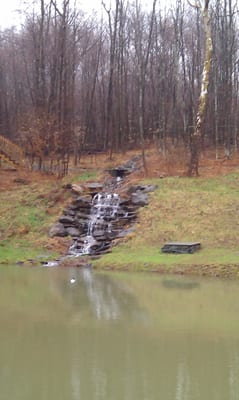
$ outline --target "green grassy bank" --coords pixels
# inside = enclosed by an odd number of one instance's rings
[[[0,193],[0,263],[9,263],[28,259],[32,259],[40,255],[45,253],[51,256],[53,254],[47,238],[50,224],[52,224],[59,209],[59,200],[66,200],[64,194],[57,183],[38,183],[26,185],[21,185],[15,186],[10,189]]]
[[[177,177],[146,181],[145,183],[153,183],[158,185],[158,189],[151,196],[150,205],[140,210],[138,221],[133,234],[114,248],[111,254],[106,255],[95,263],[96,267],[101,268],[127,269],[196,274],[219,276],[239,276],[239,172],[231,175],[208,179],[200,178],[193,179]],[[164,254],[160,251],[163,245],[167,241],[200,241],[202,246],[201,250],[193,254],[184,254],[180,255]]]
[[[139,216],[133,233],[123,240],[116,242],[112,252],[93,262],[95,267],[101,269],[107,269],[143,271],[153,271],[198,274],[218,276],[239,276],[239,172],[224,176],[213,178],[200,178],[194,179],[174,177],[159,179],[153,179],[143,182],[158,185],[157,190],[150,195],[150,205],[139,210]],[[0,192],[0,263],[11,263],[39,257],[46,257],[54,258],[65,249],[70,239],[49,239],[48,235],[49,227],[55,222],[61,213],[66,203],[70,201],[70,193],[62,187],[62,182],[45,181],[26,185],[19,185]],[[175,255],[161,253],[162,245],[168,241],[200,241],[202,246],[201,250],[193,254]],[[73,177],[74,181],[80,182],[87,178],[83,176]]]
[[[47,178],[46,176],[32,173],[24,173],[24,180],[21,176],[21,172],[8,172],[0,171],[0,188],[1,186],[1,179],[8,182],[0,191],[0,264],[8,264],[18,262],[34,261],[36,264],[49,258],[53,259],[66,252],[70,242],[70,238],[49,238],[48,232],[50,227],[57,221],[67,203],[71,202],[72,198],[70,191],[66,188],[66,184],[72,182],[84,182],[93,178],[98,179],[98,172],[94,170],[90,170],[85,172],[75,174],[62,180],[58,180],[52,177]]]

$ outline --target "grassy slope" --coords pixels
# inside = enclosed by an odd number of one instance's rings
[[[71,201],[70,191],[63,188],[63,182],[52,178],[48,179],[40,176],[29,173],[25,176],[29,182],[25,185],[14,183],[16,177],[14,173],[10,172],[8,176],[9,181],[6,186],[0,190],[0,262],[1,264],[34,259],[45,259],[45,257],[53,258],[61,254],[65,254],[66,250],[69,245],[70,238],[56,238],[50,239],[48,235],[50,226],[55,223],[61,214],[66,203]],[[80,175],[74,175],[71,181],[84,181],[97,174],[90,171]],[[0,180],[3,180],[6,174],[0,171]]]
[[[238,238],[239,234],[239,171],[228,175],[212,178],[201,178],[193,179],[173,177],[161,179],[150,179],[144,183],[156,183],[159,187],[151,196],[150,205],[140,210],[138,219],[134,232],[114,247],[111,253],[94,262],[97,268],[168,271],[219,275],[237,275],[239,252]],[[34,258],[40,254],[55,257],[57,253],[64,253],[68,245],[68,239],[48,239],[48,228],[57,220],[65,205],[70,199],[68,191],[62,189],[62,182],[46,180],[42,182],[34,182],[27,185],[19,185],[0,192],[0,262],[3,263]],[[166,255],[161,253],[161,246],[168,241],[200,241],[203,249],[192,255]],[[97,179],[96,173],[87,172],[83,175],[68,178],[68,180],[79,182],[91,178]]]
[[[0,235],[1,239],[0,246],[0,263],[11,262],[18,260],[23,260],[36,257],[39,253],[43,254],[45,252],[51,255],[50,244],[47,237],[50,223],[52,223],[59,208],[58,197],[64,199],[64,196],[57,184],[49,183],[51,184],[32,184],[24,186],[19,185],[19,187],[5,191],[0,193]]]
[[[236,275],[239,258],[239,246],[238,242],[239,232],[239,172],[231,175],[214,178],[199,178],[195,179],[181,178],[150,179],[150,183],[156,183],[158,187],[157,191],[151,195],[150,205],[140,210],[140,214],[135,231],[128,239],[113,249],[112,254],[106,255],[95,263],[97,267],[126,268],[137,270],[154,270],[196,273],[215,275]],[[163,254],[160,250],[163,244],[168,241],[200,241],[203,249],[191,255],[177,255]]]

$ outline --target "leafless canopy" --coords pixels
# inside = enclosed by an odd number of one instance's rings
[[[144,150],[148,144],[153,144],[163,156],[167,156],[168,147],[186,146],[196,158],[193,174],[198,172],[201,151],[208,147],[215,148],[215,157],[221,157],[224,150],[228,157],[237,150],[239,123],[238,13],[236,0],[214,0],[212,4],[207,0],[177,0],[168,10],[160,9],[160,3],[154,0],[150,9],[145,9],[139,0],[113,0],[110,8],[102,1],[102,17],[85,15],[72,0],[40,0],[39,11],[33,10],[27,13],[21,29],[10,28],[0,32],[0,134],[23,146],[34,167],[60,169],[65,174],[70,158],[74,157],[75,163],[79,162],[82,152],[109,151],[111,157],[116,152],[141,147],[144,160]]]

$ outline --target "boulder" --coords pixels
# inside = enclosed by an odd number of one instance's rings
[[[59,222],[55,224],[50,228],[49,235],[50,237],[54,237],[57,236],[62,237],[67,236],[67,232],[63,224]]]
[[[158,187],[158,185],[147,185],[143,187],[143,192],[145,193],[154,192]]]
[[[128,190],[128,194],[130,194],[138,192],[147,193],[152,192],[156,190],[158,186],[156,185],[135,185],[131,186]]]
[[[133,205],[135,205],[139,207],[148,205],[148,195],[145,193],[140,192],[142,191],[138,191],[134,193],[132,193],[131,197],[131,201]]]
[[[85,189],[82,185],[76,184],[73,183],[71,186],[71,188],[73,192],[78,194],[83,193]]]
[[[73,201],[70,207],[72,210],[76,210],[80,208],[91,208],[91,198],[84,196],[79,196]]]
[[[67,216],[74,217],[75,215],[75,211],[68,207],[63,210],[63,214]]]
[[[66,230],[67,234],[73,237],[77,237],[81,234],[80,233],[79,229],[78,229],[74,227],[67,227]]]
[[[118,233],[117,238],[123,238],[127,236],[129,234],[133,232],[134,232],[134,228],[132,227],[129,228],[124,230],[123,230]]]
[[[111,176],[115,178],[120,177],[118,178],[123,178],[131,173],[131,170],[129,168],[125,168],[124,166],[120,167],[119,167],[112,169],[107,170],[107,171]]]
[[[65,215],[64,215],[59,218],[59,222],[65,226],[70,226],[74,225],[75,219],[73,217]]]
[[[89,183],[85,185],[85,190],[89,192],[90,193],[97,193],[101,191],[102,191],[103,187],[103,184],[101,183],[95,182],[97,183]]]
[[[85,220],[89,220],[90,216],[90,213],[86,213],[78,211],[76,213],[76,217],[78,221]]]

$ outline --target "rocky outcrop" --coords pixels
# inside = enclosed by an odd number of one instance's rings
[[[141,156],[136,156],[124,164],[120,166],[110,169],[107,170],[108,173],[113,177],[117,179],[118,178],[122,179],[126,177],[126,176],[139,169],[139,163],[141,159]]]
[[[137,212],[139,208],[148,205],[149,201],[148,193],[155,190],[157,186],[149,185],[134,185],[124,190],[122,183],[124,177],[136,169],[139,159],[136,157],[124,165],[108,171],[113,178],[103,186],[101,183],[93,183],[82,185],[73,184],[68,186],[73,195],[73,201],[64,210],[57,223],[51,227],[49,234],[51,237],[58,236],[72,236],[72,244],[69,249],[69,255],[99,255],[110,251],[113,242],[117,239],[124,237],[133,230],[133,224],[137,216]]]
[[[51,237],[56,236],[71,236],[73,241],[72,245],[69,250],[69,254],[80,255],[84,254],[97,255],[110,251],[111,244],[115,239],[124,237],[133,230],[133,223],[137,217],[138,208],[148,204],[148,192],[154,190],[155,187],[142,186],[139,185],[130,187],[122,197],[116,194],[109,194],[104,192],[100,192],[101,199],[101,203],[94,204],[94,196],[75,196],[72,202],[64,209],[63,214],[55,225],[52,226],[49,233]],[[113,201],[115,196],[117,196],[117,208]],[[90,224],[94,225],[89,229]]]

